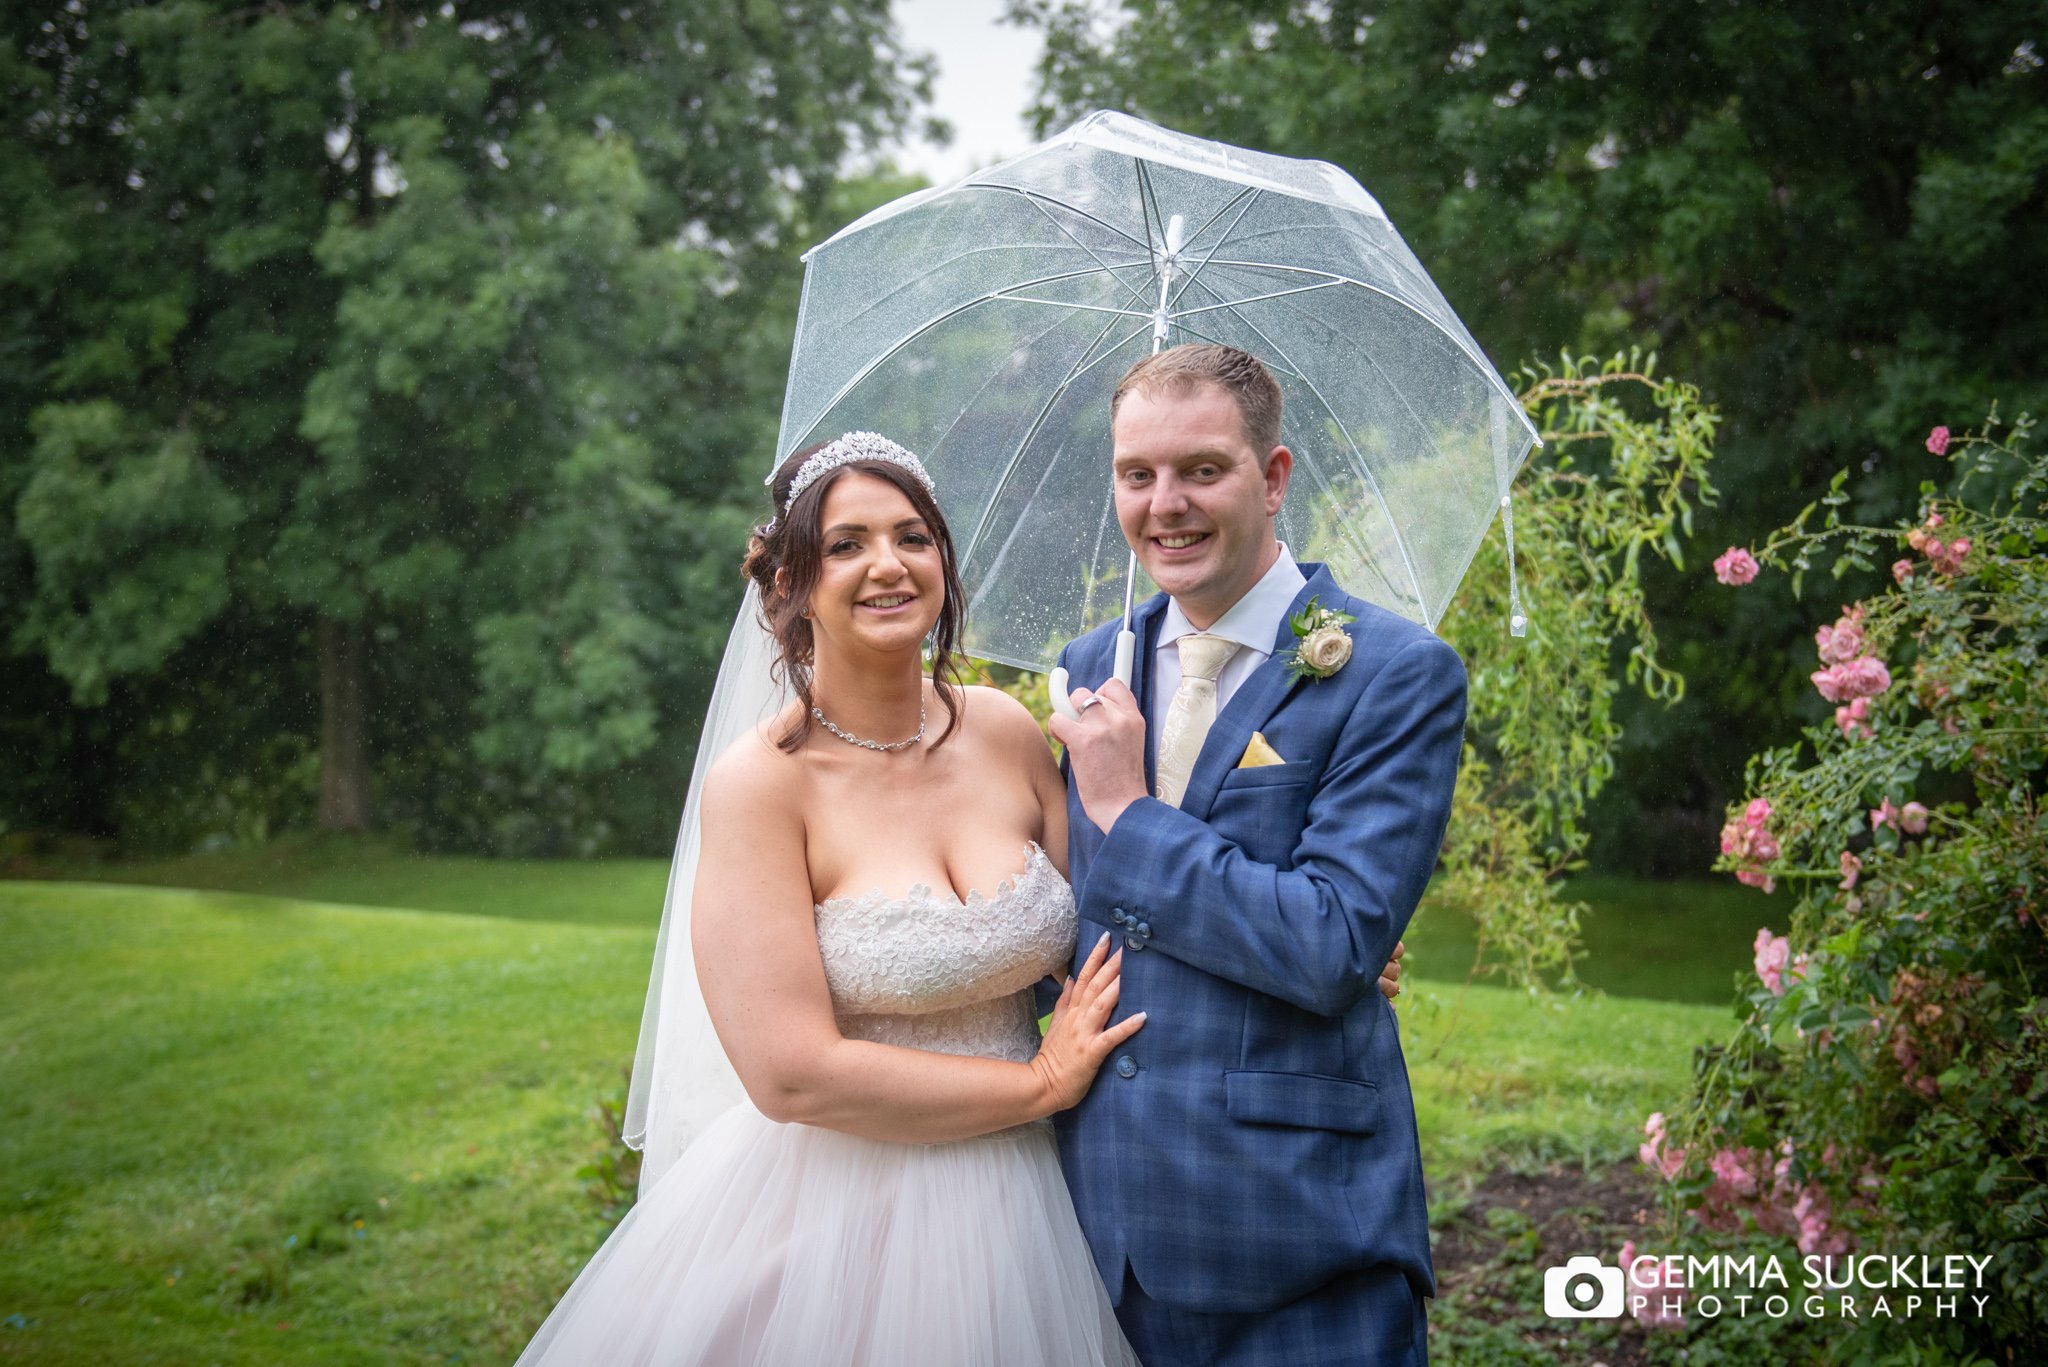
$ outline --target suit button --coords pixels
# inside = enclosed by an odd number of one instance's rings
[[[1115,1069],[1119,1076],[1127,1079],[1135,1076],[1138,1068],[1134,1058],[1128,1055],[1118,1057],[1115,1063]]]
[[[1148,922],[1139,921],[1136,926],[1137,933],[1143,938],[1149,939],[1152,933]]]
[[[1111,918],[1113,923],[1120,926],[1129,924],[1131,919],[1122,907],[1112,909]]]
[[[1134,952],[1143,950],[1145,946],[1143,938],[1134,931],[1126,934],[1124,938],[1125,948]]]

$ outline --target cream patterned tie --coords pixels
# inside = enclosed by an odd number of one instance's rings
[[[1197,633],[1176,638],[1181,674],[1162,727],[1157,751],[1157,797],[1178,808],[1205,740],[1217,716],[1217,680],[1230,658],[1240,649],[1239,643],[1216,636]]]

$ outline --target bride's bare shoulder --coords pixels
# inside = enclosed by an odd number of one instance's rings
[[[776,741],[793,721],[793,715],[780,715],[745,732],[720,753],[705,775],[703,806],[745,807],[758,813],[779,810],[797,812],[804,772],[796,757],[780,748]]]
[[[1049,750],[1037,719],[1021,701],[1003,689],[982,685],[964,686],[963,725],[969,733],[996,747],[1012,750]]]

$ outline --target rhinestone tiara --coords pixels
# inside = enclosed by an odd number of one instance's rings
[[[830,471],[858,461],[879,461],[895,465],[909,473],[936,499],[936,491],[931,477],[917,457],[899,444],[872,431],[853,431],[834,439],[806,459],[792,480],[780,513],[784,513],[805,490]],[[764,483],[773,484],[773,474]]]

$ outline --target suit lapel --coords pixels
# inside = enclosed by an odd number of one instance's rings
[[[1205,821],[1224,777],[1234,769],[1255,731],[1261,729],[1303,680],[1291,674],[1291,657],[1296,645],[1290,621],[1313,598],[1335,599],[1340,593],[1324,567],[1304,565],[1307,581],[1290,604],[1286,615],[1277,630],[1271,654],[1240,686],[1218,716],[1202,748],[1179,808]]]

